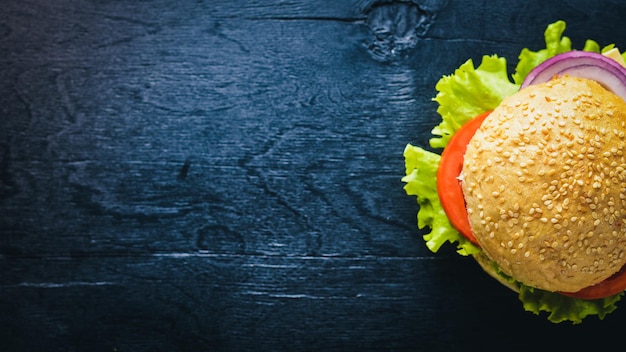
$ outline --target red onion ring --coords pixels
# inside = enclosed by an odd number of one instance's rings
[[[626,69],[614,60],[599,53],[579,51],[570,51],[570,52],[559,54],[545,61],[533,69],[526,77],[520,88],[520,90],[530,85],[534,85],[548,81],[557,76],[566,75],[594,80],[626,101]]]

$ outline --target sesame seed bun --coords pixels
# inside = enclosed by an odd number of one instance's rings
[[[624,154],[626,147],[626,102],[594,81],[566,76],[541,84],[528,87],[507,98],[487,118],[468,145],[461,177],[471,228],[486,256],[495,262],[504,273],[529,286],[550,291],[575,292],[604,280],[620,270],[626,263],[626,160]]]

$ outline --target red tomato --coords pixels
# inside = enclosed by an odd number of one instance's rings
[[[558,292],[564,295],[587,300],[604,298],[610,296],[617,294],[626,290],[626,267],[623,267],[620,271],[607,279],[595,285],[583,289],[577,292],[572,293],[566,292]]]
[[[475,244],[479,244],[471,229],[465,202],[459,178],[463,167],[464,156],[469,142],[486,117],[492,112],[488,111],[477,116],[463,125],[454,135],[444,150],[442,154],[437,174],[437,189],[441,204],[452,225],[465,237]]]

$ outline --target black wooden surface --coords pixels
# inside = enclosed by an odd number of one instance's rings
[[[415,225],[416,200],[405,195],[400,180],[404,172],[402,152],[407,142],[426,146],[432,126],[439,120],[432,99],[436,81],[469,58],[495,53],[507,57],[512,68],[521,47],[542,48],[545,25],[564,18],[575,47],[582,47],[586,37],[626,48],[626,6],[619,1],[378,1],[189,1],[3,0],[0,9],[0,351],[451,351],[482,348],[537,349],[551,343],[567,349],[618,344],[626,322],[626,305],[602,321],[592,317],[580,325],[554,324],[524,311],[515,295],[486,276],[471,259],[460,258],[449,247],[434,255],[427,250]]]

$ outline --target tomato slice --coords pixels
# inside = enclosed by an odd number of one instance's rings
[[[437,189],[441,204],[452,225],[465,237],[478,246],[478,242],[472,231],[469,223],[469,219],[459,177],[463,167],[464,156],[469,142],[484,120],[492,111],[487,111],[477,116],[466,123],[456,132],[444,150],[442,154],[437,174]]]
[[[567,296],[588,300],[605,298],[622,292],[626,290],[626,265],[617,273],[605,280],[595,285],[588,287],[576,292],[558,292],[561,294]]]

